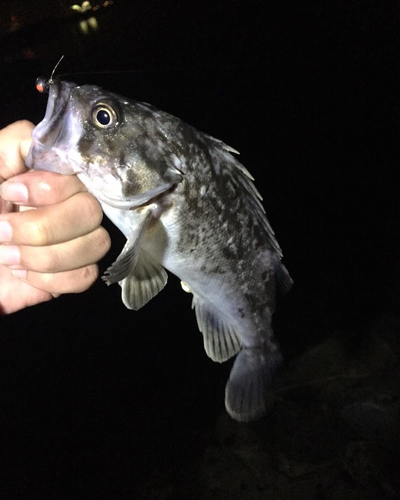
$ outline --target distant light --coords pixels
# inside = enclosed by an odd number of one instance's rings
[[[92,30],[96,31],[98,29],[98,25],[97,21],[95,17],[90,17],[87,21],[89,25],[92,29]]]
[[[85,12],[91,9],[91,5],[89,1],[84,1],[82,4],[82,12]]]
[[[97,21],[95,17],[91,17],[86,20],[83,20],[79,22],[79,28],[82,33],[82,34],[87,35],[92,31],[97,31],[98,27],[98,25]]]
[[[90,2],[86,0],[86,1],[83,2],[81,6],[77,4],[72,5],[71,8],[73,10],[82,13],[86,12],[92,9]]]
[[[21,25],[21,24],[19,21],[17,16],[15,15],[11,15],[10,20],[10,25],[9,29],[12,33],[12,31],[16,31]]]
[[[79,22],[79,27],[82,33],[86,35],[88,34],[89,30],[88,24],[86,20],[84,20]]]

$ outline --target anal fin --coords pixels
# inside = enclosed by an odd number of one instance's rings
[[[207,354],[213,361],[220,362],[224,362],[236,354],[240,349],[241,343],[239,338],[234,329],[226,317],[216,308],[210,303],[205,301],[196,295],[194,295],[192,305],[195,310],[198,326],[203,335],[204,347]]]
[[[129,309],[138,310],[148,302],[163,289],[167,282],[168,276],[164,268],[152,257],[145,251],[145,250],[141,249],[137,259],[136,266],[132,269],[127,277],[119,282],[122,289],[122,300],[125,306]]]

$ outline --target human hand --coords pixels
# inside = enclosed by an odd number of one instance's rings
[[[28,171],[24,163],[31,141],[31,133],[34,125],[27,121],[20,121],[0,130],[0,314],[8,314],[19,310],[57,297],[61,294],[82,292],[90,287],[98,276],[98,268],[96,264],[110,249],[110,238],[106,230],[100,226],[103,214],[98,202],[86,189],[76,176],[68,176],[42,171]]]

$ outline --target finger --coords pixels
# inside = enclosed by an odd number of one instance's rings
[[[14,123],[1,130],[0,131],[0,183],[7,179],[23,172],[27,170],[24,161],[28,153],[31,142],[31,135],[34,125],[30,122],[26,120],[22,120]]]
[[[67,176],[50,172],[40,171],[30,171],[14,177],[0,185],[0,195],[3,199],[16,204],[23,204],[33,206],[42,206],[57,203],[65,200],[76,194],[87,190],[80,180],[75,175]]]
[[[10,266],[14,269],[22,269],[34,271],[42,273],[54,273],[78,268],[93,264],[100,260],[109,251],[111,244],[111,239],[104,227],[100,227],[88,234],[67,242],[55,245],[43,247],[7,245],[0,245],[0,264]]]
[[[53,294],[78,293],[85,291],[96,281],[99,272],[97,264],[94,264],[77,269],[56,273],[40,273],[33,271],[17,270],[13,270],[12,273],[23,282],[31,285],[39,290]]]
[[[60,203],[18,213],[8,213],[0,216],[0,243],[9,242],[22,245],[43,246],[53,245],[77,238],[94,230],[100,225],[103,215],[100,205],[94,197],[88,193],[82,192]]]
[[[47,293],[32,287],[32,286],[17,279],[12,276],[12,271],[0,265],[0,315],[10,314],[27,307],[50,300],[59,295]]]

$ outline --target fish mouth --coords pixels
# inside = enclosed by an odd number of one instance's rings
[[[32,137],[33,141],[25,162],[29,169],[47,170],[63,174],[74,174],[81,170],[71,164],[71,158],[67,158],[67,150],[60,145],[65,144],[71,144],[71,140],[80,133],[72,128],[68,116],[68,109],[70,105],[70,98],[73,91],[77,86],[76,84],[69,82],[53,80],[49,87],[49,95],[45,115],[43,119],[35,128],[32,133]]]

